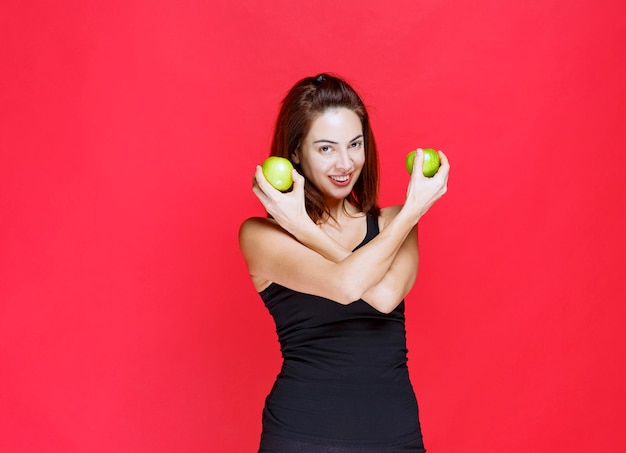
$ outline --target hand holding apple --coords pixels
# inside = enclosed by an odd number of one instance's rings
[[[271,156],[264,161],[261,167],[262,167],[263,174],[266,179],[273,187],[282,192],[288,191],[291,187],[293,183],[292,175],[292,171],[294,168],[291,162],[286,158],[275,156]]]
[[[423,216],[438,199],[446,193],[450,166],[446,155],[441,151],[436,153],[439,161],[434,170],[428,168],[424,172],[425,154],[425,150],[418,148],[413,155],[411,160],[408,155],[406,161],[408,172],[412,170],[410,163],[422,169],[422,171],[413,171],[408,184],[406,198],[401,210],[411,219],[416,222]],[[433,175],[429,176],[429,169]]]
[[[275,221],[284,229],[297,238],[301,236],[302,232],[317,228],[307,213],[304,192],[305,178],[294,169],[289,173],[288,184],[281,185],[275,181],[272,184],[272,176],[271,172],[264,173],[263,164],[256,167],[253,180],[252,191],[256,195],[271,218]],[[265,169],[269,166],[271,170],[273,164],[279,164],[280,169],[292,167],[292,164],[286,159],[278,157],[270,160]],[[287,188],[281,193],[283,187]]]
[[[441,164],[440,158],[438,153],[434,149],[430,148],[423,149],[424,159],[422,170],[424,176],[429,177],[434,176],[437,172]],[[415,156],[415,151],[412,151],[407,154],[405,161],[405,165],[408,172],[412,174]]]

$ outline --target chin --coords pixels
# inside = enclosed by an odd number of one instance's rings
[[[352,193],[354,185],[350,185],[349,187],[337,188],[336,187],[332,190],[327,193],[328,197],[334,199],[341,200],[345,199]]]

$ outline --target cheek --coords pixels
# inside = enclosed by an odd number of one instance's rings
[[[302,160],[300,165],[301,171],[301,172],[305,177],[306,179],[311,180],[319,171],[319,167],[316,163],[309,160]]]
[[[364,166],[365,162],[365,154],[362,152],[354,159],[355,165],[361,168]]]

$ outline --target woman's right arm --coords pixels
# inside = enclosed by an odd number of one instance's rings
[[[277,283],[298,291],[317,295],[345,304],[358,300],[374,285],[384,277],[405,240],[413,228],[434,202],[445,193],[449,166],[443,155],[441,170],[432,178],[426,178],[416,171],[411,178],[405,203],[393,220],[367,245],[350,254],[340,261],[334,256],[326,257],[319,253],[319,248],[329,247],[319,241],[326,241],[312,222],[307,223],[300,218],[291,227],[293,231],[287,232],[289,225],[284,229],[273,220],[256,218],[247,220],[242,226],[240,232],[240,246],[246,260],[250,274],[254,279]],[[265,206],[281,207],[289,196],[296,200],[298,195],[280,194],[266,187],[264,179],[257,177],[257,181],[265,196],[276,200],[261,200]],[[419,164],[420,155],[415,165]]]
[[[383,278],[404,239],[412,227],[411,223],[407,220],[388,227],[371,242],[371,247],[362,248],[351,254],[342,261],[336,263],[324,257],[314,250],[306,246],[288,233],[272,220],[263,218],[251,218],[244,222],[239,233],[240,247],[246,261],[250,275],[254,278],[274,282],[300,292],[318,295],[343,304],[347,304],[360,299],[366,290]]]

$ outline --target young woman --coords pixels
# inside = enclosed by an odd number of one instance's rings
[[[404,205],[379,209],[377,204],[378,186],[377,150],[366,109],[358,94],[344,81],[327,73],[299,81],[284,98],[276,123],[270,154],[291,159],[294,165],[292,191],[281,193],[267,182],[259,165],[254,176],[253,190],[269,214],[268,218],[249,218],[240,228],[240,245],[254,285],[274,319],[283,357],[283,366],[265,403],[260,452],[424,452],[417,403],[408,375],[403,300],[414,284],[418,266],[417,223],[446,190],[449,166],[446,156],[440,152],[441,166],[435,177],[425,178],[420,170],[412,172]],[[418,149],[414,166],[421,170],[424,154]]]

